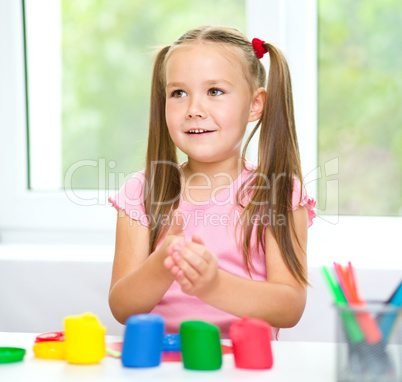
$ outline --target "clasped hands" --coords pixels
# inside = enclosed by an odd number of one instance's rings
[[[217,260],[216,256],[209,251],[202,239],[198,234],[193,235],[191,240],[185,240],[182,229],[183,221],[180,211],[175,210],[170,229],[165,237],[170,242],[167,248],[167,255],[164,261],[164,265],[171,273],[180,285],[183,292],[190,295],[193,295],[201,299],[207,296],[217,285],[219,281],[219,274]]]

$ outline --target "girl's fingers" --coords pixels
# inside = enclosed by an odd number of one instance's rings
[[[172,218],[169,229],[167,235],[174,235],[183,236],[184,238],[183,227],[183,217],[182,212],[178,209],[176,209],[173,213]]]
[[[175,276],[176,278],[180,277],[178,276],[184,272],[176,265],[173,265],[171,269],[170,270],[173,276]]]
[[[194,241],[189,241],[181,240],[173,243],[169,246],[167,250],[170,255],[173,255],[174,252],[181,252],[183,248],[187,247],[189,249],[195,253],[199,256],[204,257],[205,251],[206,253],[206,248],[200,236],[198,235],[194,235],[192,239]]]
[[[185,247],[185,241],[183,240],[179,240],[181,241],[174,242],[171,244],[169,246],[167,250],[169,255],[173,255],[174,252],[180,251],[180,250],[184,245]]]
[[[184,277],[188,279],[192,283],[196,281],[200,276],[200,274],[197,269],[196,269],[186,260],[182,257],[181,256],[180,260],[174,259],[176,265],[182,272]],[[176,279],[178,275],[179,274],[175,274]]]
[[[207,261],[209,256],[209,252],[205,246],[204,244],[199,243],[192,241],[187,241],[186,240],[185,245],[183,248],[187,249],[193,252],[199,257]]]
[[[181,268],[186,271],[187,266],[185,269],[185,262],[190,267],[196,271],[198,275],[202,275],[206,271],[208,267],[208,263],[203,256],[193,251],[186,246],[181,249],[180,255],[175,257],[174,259]],[[182,261],[182,263],[179,262]]]
[[[166,268],[170,270],[175,264],[175,263],[172,257],[171,256],[167,256],[164,260],[164,264],[165,268]]]
[[[171,273],[179,283],[184,291],[191,291],[197,285],[202,285],[204,277],[208,274],[211,267],[214,263],[214,257],[206,248],[200,236],[198,235],[194,235],[191,242],[185,241],[183,240],[172,245],[171,254],[168,256],[169,260],[165,259],[165,266],[169,268]]]
[[[193,285],[190,280],[189,280],[185,277],[184,273],[180,273],[176,279],[179,284],[184,292],[187,293],[192,290],[193,286]]]
[[[181,286],[186,285],[191,285],[191,283],[187,280],[183,270],[176,265],[174,265],[170,270],[172,274],[176,279],[176,280]]]
[[[192,242],[203,245],[205,245],[200,235],[196,234],[195,233],[192,237]]]

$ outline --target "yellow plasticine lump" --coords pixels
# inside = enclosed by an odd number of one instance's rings
[[[65,317],[64,321],[65,333],[65,353],[66,359],[69,363],[78,364],[93,364],[97,363],[105,357],[105,338],[106,328],[102,326],[97,317],[91,313],[85,313],[82,315]]]
[[[38,342],[33,345],[33,349],[35,357],[43,359],[64,360],[65,358],[65,341],[46,341],[44,342]]]

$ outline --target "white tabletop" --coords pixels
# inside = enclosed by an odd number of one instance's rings
[[[233,354],[224,355],[222,369],[215,371],[193,371],[184,369],[182,362],[164,362],[160,366],[151,368],[126,368],[122,366],[120,359],[106,357],[97,365],[73,365],[64,361],[35,359],[32,349],[36,334],[20,333],[6,333],[0,332],[0,346],[25,348],[27,352],[22,362],[6,364],[0,364],[0,381],[15,382],[27,381],[32,382],[66,382],[70,381],[79,382],[104,381],[108,382],[129,381],[143,382],[162,381],[178,382],[183,381],[205,382],[206,378],[210,382],[218,381],[237,382],[263,382],[328,382],[335,381],[335,345],[331,343],[303,342],[272,342],[274,362],[273,368],[269,370],[247,370],[235,368]],[[107,337],[107,342],[114,342],[122,339],[115,337]]]

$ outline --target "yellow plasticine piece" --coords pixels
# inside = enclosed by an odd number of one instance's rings
[[[48,341],[44,342],[40,342],[33,345],[33,349],[35,357],[43,359],[61,360],[65,360],[65,345],[64,341]]]
[[[66,347],[66,359],[69,363],[78,364],[92,364],[97,363],[104,358],[106,353],[105,344],[105,338],[106,328],[102,326],[100,322],[96,316],[90,313],[86,313],[78,316],[72,316],[64,318],[65,334],[64,332]]]

